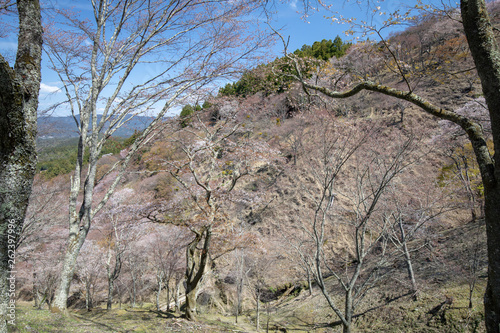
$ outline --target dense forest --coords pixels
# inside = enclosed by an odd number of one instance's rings
[[[238,79],[201,100],[180,105],[180,116],[156,122],[126,139],[101,133],[86,138],[99,140],[99,150],[82,150],[77,139],[58,140],[38,149],[38,165],[24,225],[17,244],[16,285],[19,297],[15,332],[130,332],[134,331],[155,332],[291,332],[485,332],[483,296],[486,288],[488,264],[484,218],[485,190],[474,149],[461,128],[450,121],[437,119],[409,101],[363,90],[350,98],[335,99],[319,86],[338,92],[365,80],[397,89],[406,89],[480,124],[485,133],[487,147],[494,152],[485,99],[456,11],[415,17],[408,28],[379,42],[369,40],[353,42],[337,38],[319,41],[269,62],[246,69]],[[67,272],[68,244],[80,242],[72,236],[86,230],[68,285],[67,317],[56,303],[62,272]],[[74,190],[78,162],[84,175],[94,172],[95,182],[88,226],[82,217],[89,198],[83,189]],[[495,1],[489,8],[495,21],[500,11]],[[80,215],[73,230],[67,216]]]

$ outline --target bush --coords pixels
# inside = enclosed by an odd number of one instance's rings
[[[326,61],[334,57],[339,58],[343,56],[351,45],[350,43],[344,43],[338,35],[333,41],[323,39],[321,42],[315,41],[312,46],[303,45],[301,49],[294,52],[297,56],[302,57],[310,57]]]
[[[180,118],[180,126],[183,128],[187,127],[191,122],[192,120],[192,115],[196,112],[202,110],[202,107],[198,104],[194,105],[196,106],[190,106],[192,105],[188,104],[183,107],[179,116]],[[203,102],[203,108],[208,108],[212,105],[206,101],[204,104]]]
[[[287,91],[293,79],[285,74],[293,74],[294,70],[285,58],[276,58],[273,62],[266,64],[262,64],[251,70],[244,73],[240,79],[236,82],[227,84],[219,90],[219,96],[228,96],[245,97],[253,95],[259,92],[263,92],[265,96],[275,93],[280,93]],[[344,43],[338,35],[333,42],[330,40],[323,40],[320,42],[315,42],[312,46],[304,45],[300,50],[296,50],[294,54],[302,58],[311,58],[318,59],[319,62],[307,63],[305,73],[302,73],[307,77],[311,75],[307,73],[311,71],[313,67],[320,66],[321,61],[327,61],[333,57],[342,57],[350,46],[350,43]]]

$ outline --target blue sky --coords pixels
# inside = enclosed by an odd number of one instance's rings
[[[289,51],[294,51],[305,44],[310,45],[316,41],[320,41],[323,39],[333,39],[338,35],[344,40],[349,40],[353,38],[352,36],[347,37],[344,33],[349,27],[345,24],[338,23],[328,18],[332,16],[350,18],[356,17],[358,21],[363,20],[371,21],[375,26],[381,26],[387,17],[386,15],[380,15],[380,12],[393,12],[398,9],[403,9],[409,6],[414,6],[418,0],[408,0],[362,1],[358,4],[359,1],[346,1],[340,0],[328,1],[333,4],[329,10],[321,9],[318,11],[309,11],[309,16],[304,20],[301,13],[303,11],[302,0],[295,0],[282,4],[278,5],[275,24],[277,28],[283,27],[283,33],[284,37],[290,37]],[[275,48],[275,52],[282,52],[282,44],[278,44]],[[372,9],[378,7],[380,8],[376,15],[372,15]],[[440,3],[440,0],[432,0],[427,3]],[[386,36],[389,32],[397,29],[388,30],[385,30]],[[369,1],[372,4],[370,8],[366,5]]]
[[[372,15],[371,9],[379,7],[380,11],[392,12],[396,9],[414,5],[416,0],[403,1],[397,0],[387,0],[383,1],[369,0],[362,1],[362,5],[358,5],[355,1],[331,0],[332,6],[329,11],[322,9],[318,11],[309,11],[307,19],[303,19],[303,0],[291,0],[282,3],[276,0],[273,27],[280,30],[283,36],[289,38],[289,51],[292,52],[305,44],[310,45],[314,42],[324,39],[334,39],[338,34],[344,41],[353,38],[345,36],[344,32],[349,26],[333,22],[325,17],[336,15],[341,15],[348,18],[355,17],[359,20],[373,20],[373,24],[380,26],[387,17],[383,15]],[[40,95],[40,109],[46,108],[51,104],[63,97],[59,90],[61,86],[56,76],[50,71],[46,65],[42,64],[42,81]],[[11,61],[14,57],[17,44],[16,37],[12,34],[0,40],[0,52]],[[90,9],[89,0],[72,1],[61,0],[52,2],[59,7],[67,7],[76,6],[82,9]],[[281,56],[283,51],[283,44],[279,41],[272,50],[272,56]],[[372,4],[371,8],[367,7],[367,3]],[[442,0],[430,0],[439,3]]]

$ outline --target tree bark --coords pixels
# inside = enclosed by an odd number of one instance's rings
[[[76,205],[80,187],[81,172],[83,165],[83,158],[85,150],[86,132],[88,129],[88,122],[84,121],[83,113],[81,114],[82,124],[84,124],[78,147],[78,156],[74,174],[72,179],[69,209],[69,232],[68,243],[63,262],[63,267],[60,275],[60,279],[51,312],[67,313],[67,300],[69,296],[70,289],[76,267],[77,258],[84,243],[91,226],[92,217],[95,212],[92,212],[92,206],[96,172],[97,168],[98,156],[100,152],[100,148],[93,146],[89,147],[90,153],[88,170],[83,189],[84,196],[83,201],[77,213]]]
[[[240,263],[239,272],[238,272],[237,293],[237,300],[235,318],[235,323],[238,323],[238,317],[241,312],[242,308],[241,302],[243,287],[243,269],[244,263],[243,252],[241,252]]]
[[[166,312],[170,312],[170,305],[171,293],[171,289],[170,280],[167,280],[166,283],[165,288],[166,286],[166,290],[167,296],[166,294],[167,303]]]
[[[90,281],[86,281],[85,286],[86,284],[86,310],[89,311],[93,308],[92,296],[91,283]]]
[[[137,282],[135,271],[134,273],[132,269],[131,274],[132,279],[131,298],[131,304],[132,308],[136,308],[137,288],[136,286]]]
[[[114,225],[117,245],[115,247],[115,263],[112,271],[110,266],[111,262],[111,249],[108,249],[108,259],[106,265],[107,269],[108,287],[107,310],[111,310],[112,306],[114,287],[114,282],[119,276],[121,271],[122,263],[122,258],[119,246],[119,240],[116,229],[116,225]]]
[[[256,331],[259,331],[260,329],[260,289],[258,289],[256,293],[257,293],[256,302]]]
[[[500,148],[500,51],[484,0],[461,0],[461,12],[464,29],[472,56],[479,76],[490,116],[495,151]],[[500,188],[498,181],[500,174],[500,158],[496,158],[494,164],[489,165],[487,170],[488,174],[482,174],[485,191],[485,216],[487,236],[488,264],[488,282],[484,298],[485,312],[485,319],[487,332],[500,332],[500,204]],[[477,160],[481,167],[481,161]]]
[[[345,321],[343,321],[343,333],[349,333],[351,332],[353,312],[354,311],[353,306],[353,300],[352,289],[348,289],[350,290],[346,290],[345,297]]]
[[[77,259],[81,248],[85,240],[88,231],[83,228],[75,235],[70,235],[68,247],[66,251],[61,272],[60,273],[60,279],[58,287],[55,293],[55,298],[51,308],[51,312],[56,312],[67,313],[67,300],[69,296],[70,288],[74,275]]]
[[[14,68],[10,67],[7,61],[0,55],[0,332],[7,332],[7,321],[15,319],[15,303],[9,303],[15,301],[15,273],[9,273],[15,270],[15,252],[18,237],[23,225],[36,167],[36,146],[38,97],[41,77],[42,26],[40,5],[38,0],[18,0],[17,5],[19,21],[18,48]],[[7,278],[12,278],[12,289]]]
[[[174,298],[176,299],[174,300],[175,306],[175,311],[176,313],[180,312],[180,288],[181,282],[180,284],[180,279],[176,279],[175,294]]]
[[[416,281],[411,259],[411,256],[408,248],[406,242],[404,242],[403,245],[403,250],[407,267],[408,276],[411,283],[411,291],[414,302],[418,299],[418,294],[417,296],[418,291],[418,287]]]
[[[200,282],[205,272],[208,259],[208,251],[211,239],[211,225],[206,227],[202,233],[196,233],[195,239],[188,245],[186,255],[187,262],[186,275],[186,305],[185,316],[187,320],[196,321],[196,300]],[[204,236],[204,244],[203,249],[199,250],[198,251],[197,246],[201,241]]]
[[[38,309],[40,308],[40,296],[37,279],[37,275],[36,272],[33,272],[33,291],[34,303],[34,307]]]
[[[108,279],[108,289],[107,306],[107,310],[111,310],[112,308],[113,297],[114,287],[114,280],[112,279]]]
[[[162,282],[161,280],[157,282],[158,289],[156,295],[156,307],[158,312],[161,311],[160,304],[160,297],[162,289],[163,284],[163,280]],[[168,298],[167,300],[167,311],[168,309]]]

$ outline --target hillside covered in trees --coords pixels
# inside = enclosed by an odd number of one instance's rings
[[[483,298],[486,282],[487,262],[484,217],[484,189],[473,149],[460,128],[447,120],[438,120],[406,101],[366,91],[350,98],[334,99],[297,81],[340,91],[364,79],[397,88],[407,88],[443,107],[478,121],[487,134],[487,145],[493,149],[482,89],[459,24],[453,11],[447,16],[431,15],[417,19],[412,26],[382,42],[347,43],[339,37],[307,45],[285,57],[248,69],[237,82],[227,84],[200,105],[185,105],[179,117],[163,121],[150,132],[137,132],[127,140],[108,140],[98,155],[92,201],[109,200],[94,216],[70,279],[68,306],[74,320],[47,312],[52,309],[71,231],[68,227],[68,198],[73,195],[77,206],[88,200],[82,191],[73,192],[74,167],[78,151],[72,144],[42,150],[24,227],[19,242],[16,280],[23,307],[15,329],[20,332],[51,331],[61,320],[76,332],[135,331],[152,320],[146,331],[340,332],[485,332]],[[130,155],[130,161],[118,183],[119,162]],[[91,152],[82,157],[82,173],[90,171]],[[132,155],[137,138],[152,137]],[[497,2],[489,5],[494,18],[500,13]],[[115,193],[108,199],[106,190],[116,185]],[[109,313],[123,319],[122,323],[111,320]],[[32,306],[45,312],[28,310]]]

